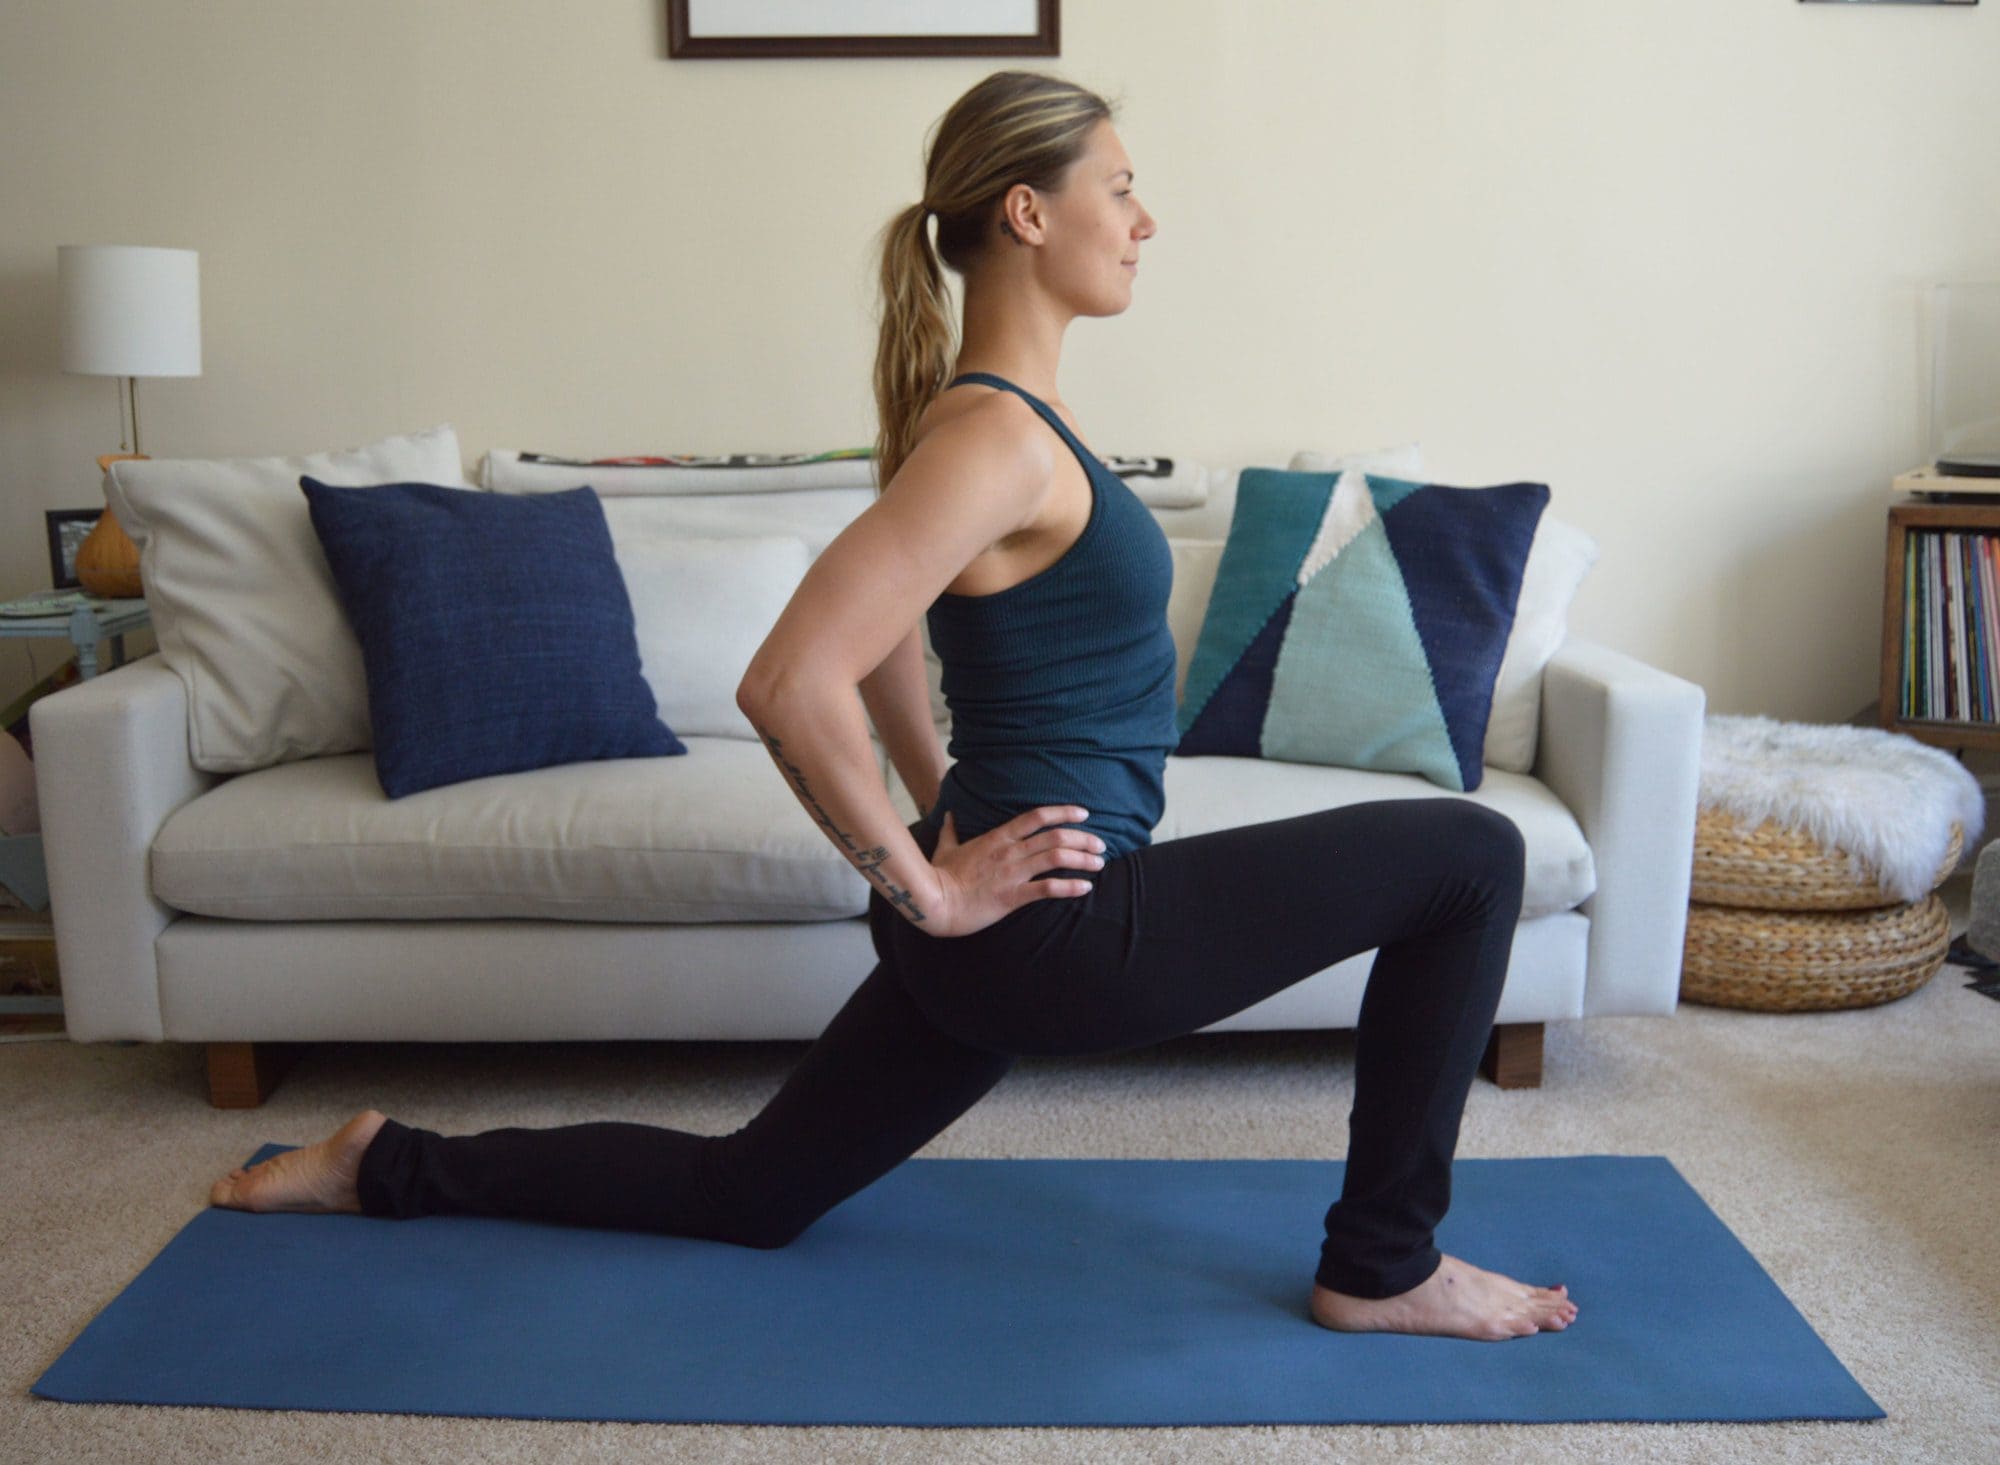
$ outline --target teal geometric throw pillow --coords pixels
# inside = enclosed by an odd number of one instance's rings
[[[1250,467],[1240,473],[1232,519],[1178,709],[1179,755],[1220,754],[1415,773],[1458,793],[1477,789],[1483,778],[1483,750],[1493,691],[1514,619],[1526,561],[1551,491],[1541,483],[1519,483],[1476,489],[1425,484],[1351,470],[1337,474]]]

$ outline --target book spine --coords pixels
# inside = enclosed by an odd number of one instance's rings
[[[1925,571],[1924,582],[1931,601],[1931,608],[1925,616],[1926,646],[1926,668],[1925,717],[1937,720],[1942,714],[1942,650],[1941,599],[1936,534],[1927,534],[1925,545]]]
[[[1904,540],[1903,595],[1903,643],[1901,651],[1900,716],[1909,718],[1917,716],[1918,661],[1917,654],[1921,602],[1919,594],[1919,536],[1907,533]]]

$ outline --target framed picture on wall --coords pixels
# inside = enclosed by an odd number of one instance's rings
[[[672,59],[768,57],[861,57],[1059,55],[1059,0],[786,0],[668,0],[668,55]]]
[[[74,588],[81,586],[75,570],[77,552],[104,512],[102,507],[83,509],[45,510],[52,583],[55,589]]]

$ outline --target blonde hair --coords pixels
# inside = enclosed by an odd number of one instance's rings
[[[965,275],[979,257],[1001,239],[997,205],[1017,182],[1044,192],[1059,192],[1066,171],[1084,153],[1091,128],[1113,116],[1113,105],[1087,88],[1051,75],[1007,69],[987,76],[954,102],[938,122],[926,158],[923,200],[900,211],[881,232],[881,312],[873,382],[878,420],[875,454],[877,491],[890,482],[912,450],[916,423],[943,387],[956,354],[955,335],[941,264]],[[938,215],[937,246],[933,251],[926,223],[929,213]]]

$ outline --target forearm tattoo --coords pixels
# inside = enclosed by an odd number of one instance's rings
[[[816,820],[849,855],[861,873],[878,887],[886,901],[905,910],[912,921],[920,924],[926,920],[925,913],[918,907],[910,890],[896,884],[881,867],[891,853],[885,845],[863,850],[848,832],[840,828],[813,794],[803,770],[784,756],[780,739],[761,726],[752,723],[768,750],[793,783],[799,796]]]

